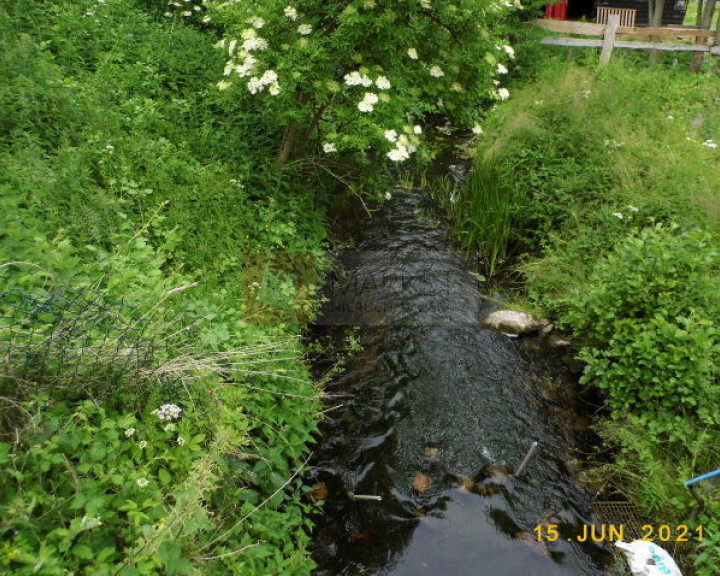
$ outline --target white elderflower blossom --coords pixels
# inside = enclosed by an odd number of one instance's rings
[[[503,65],[504,64],[498,63],[497,68],[497,73],[500,74],[506,74],[508,73],[508,69]]]
[[[439,78],[444,76],[444,72],[443,71],[439,66],[435,65],[430,68],[429,72],[432,77]]]
[[[408,151],[406,147],[399,144],[397,147],[386,154],[389,159],[395,162],[402,162],[408,159],[409,155]]]
[[[278,77],[276,72],[272,70],[266,70],[260,79],[265,85],[271,84],[277,82]]]
[[[429,9],[432,7],[431,4],[430,0],[419,0],[420,6],[425,9]]]
[[[147,448],[148,444],[149,443],[145,440],[141,440],[138,445],[140,449],[144,449]]]
[[[188,17],[192,16],[192,12],[190,11],[183,11],[182,14],[183,17]]]
[[[623,219],[623,214],[619,212],[614,212],[616,213],[612,213],[612,215],[619,219]]]
[[[136,430],[133,428],[129,428],[124,431],[124,435],[129,438],[130,437],[131,437],[135,434]]]
[[[180,418],[183,412],[182,408],[174,404],[168,403],[169,404],[164,404],[157,409],[152,412],[154,414],[161,420],[175,420]]]
[[[479,124],[475,124],[472,129],[472,132],[477,135],[479,135],[483,134],[483,129]]]
[[[422,134],[422,129],[420,125],[415,125],[413,128],[413,132],[415,135],[419,135]]]
[[[384,196],[385,200],[391,200],[392,196],[392,194],[388,191],[389,192],[385,192]]]
[[[418,58],[418,54],[416,49],[414,48],[409,48],[407,51],[408,56],[412,59],[415,60],[419,59]]]
[[[215,48],[220,49],[224,49],[226,44],[226,43],[225,39],[223,39],[214,44],[214,46]]]
[[[280,92],[281,88],[278,82],[277,81],[272,83],[271,82],[269,89],[268,88],[269,93],[273,96],[277,96]]]
[[[182,436],[178,436],[177,440],[176,441],[178,446],[184,446],[185,442],[185,440]]]
[[[711,139],[707,139],[701,144],[704,146],[711,149],[715,149],[718,148],[718,144],[716,143]]]
[[[254,72],[255,66],[257,62],[256,58],[251,55],[248,55],[243,62],[243,63],[235,68],[236,73],[241,77],[245,77],[249,76]]]
[[[345,84],[349,86],[361,85],[364,87],[370,87],[373,83],[370,77],[366,76],[368,75],[360,74],[357,70],[345,75],[344,78]]]
[[[498,95],[499,99],[504,101],[508,99],[510,97],[510,93],[508,89],[504,88],[500,88],[498,91]]]
[[[452,91],[457,92],[461,92],[465,89],[463,87],[460,83],[456,82],[453,82],[450,87]]]
[[[234,39],[229,43],[228,48],[228,52],[231,57],[234,53],[237,45],[237,40]]]
[[[141,488],[144,488],[148,486],[149,485],[149,481],[145,478],[140,478],[136,480],[137,485]]]
[[[628,209],[632,212],[638,212],[639,210],[638,208],[632,205],[628,205]]]
[[[219,90],[225,90],[231,86],[233,84],[230,82],[225,81],[221,81],[216,84],[216,85]]]
[[[384,137],[389,141],[394,143],[397,139],[398,136],[396,131],[394,130],[386,130],[384,133]]]
[[[363,101],[367,102],[372,105],[376,104],[379,100],[377,95],[374,93],[370,92],[366,92],[364,95]]]
[[[335,144],[331,142],[326,142],[322,144],[323,150],[326,153],[330,153],[337,152],[337,149]]]
[[[265,24],[265,20],[257,16],[254,16],[246,21],[250,24],[255,28],[258,29],[262,28]]]
[[[242,50],[246,52],[250,52],[256,50],[260,51],[268,49],[268,45],[267,41],[259,37],[258,37],[245,40],[242,45]]]
[[[288,18],[293,21],[295,21],[297,17],[297,10],[293,7],[289,5],[285,7],[284,11],[284,15]]]
[[[388,90],[391,88],[391,84],[389,80],[384,76],[380,76],[376,79],[375,84],[379,90]]]
[[[301,24],[301,25],[297,27],[297,32],[301,35],[305,36],[310,34],[311,33],[313,29],[311,25],[309,24]]]
[[[257,33],[255,29],[253,28],[246,28],[248,29],[244,29],[241,33],[241,37],[243,40],[247,40],[252,39],[257,37]]]
[[[256,94],[264,90],[265,86],[258,77],[254,76],[248,80],[247,87],[251,94]]]
[[[502,48],[511,59],[515,58],[515,53],[514,48],[508,45],[504,45]]]
[[[207,16],[204,16],[202,20],[202,23],[207,23],[211,22],[211,17]]]
[[[373,105],[363,100],[363,101],[359,102],[357,106],[360,111],[368,113],[373,111],[374,109]]]

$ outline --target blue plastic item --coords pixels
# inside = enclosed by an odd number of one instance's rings
[[[693,478],[686,481],[684,485],[689,486],[694,484],[720,475],[720,468],[715,470]]]

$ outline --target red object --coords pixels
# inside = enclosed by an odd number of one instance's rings
[[[566,20],[567,16],[567,4],[568,0],[562,0],[564,1],[546,5],[545,12],[545,18],[560,20]]]

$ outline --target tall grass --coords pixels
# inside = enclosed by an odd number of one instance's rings
[[[476,248],[480,253],[485,273],[492,277],[507,258],[511,227],[511,218],[510,195],[507,187],[503,186],[497,175],[494,148],[478,155],[472,170],[458,200],[453,206],[452,212],[455,224],[455,229],[463,249],[470,251]]]

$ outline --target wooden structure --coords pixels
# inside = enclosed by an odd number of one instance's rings
[[[631,28],[620,25],[619,15],[608,15],[608,25],[543,19],[537,20],[532,24],[553,32],[603,38],[596,39],[565,37],[547,37],[541,40],[541,44],[570,47],[590,47],[603,48],[601,63],[608,62],[613,49],[650,50],[685,52],[706,52],[720,57],[720,46],[714,46],[714,31],[694,28]],[[657,41],[663,38],[668,38],[673,40],[688,39],[696,43],[684,44]],[[639,37],[649,37],[653,40],[648,42],[635,40]],[[632,37],[633,40],[616,40],[622,38]]]
[[[545,18],[561,20],[577,20],[581,19],[592,20],[605,24],[607,21],[603,13],[627,10],[635,10],[635,19],[632,23],[625,21],[621,18],[621,26],[648,26],[648,0],[562,0],[545,6]],[[666,0],[663,10],[661,25],[677,27],[682,26],[689,0]]]
[[[635,28],[635,20],[637,11],[636,9],[622,8],[606,6],[597,6],[597,16],[596,20],[598,24],[608,25],[608,16],[614,14],[619,15],[619,26],[630,28]]]
[[[639,26],[649,26],[648,9],[648,0],[597,0],[596,5],[598,14],[601,9],[608,8],[624,10],[635,10],[636,15],[635,24]],[[682,25],[684,20],[687,4],[687,0],[666,0],[663,10],[661,25],[666,26],[678,27]]]

